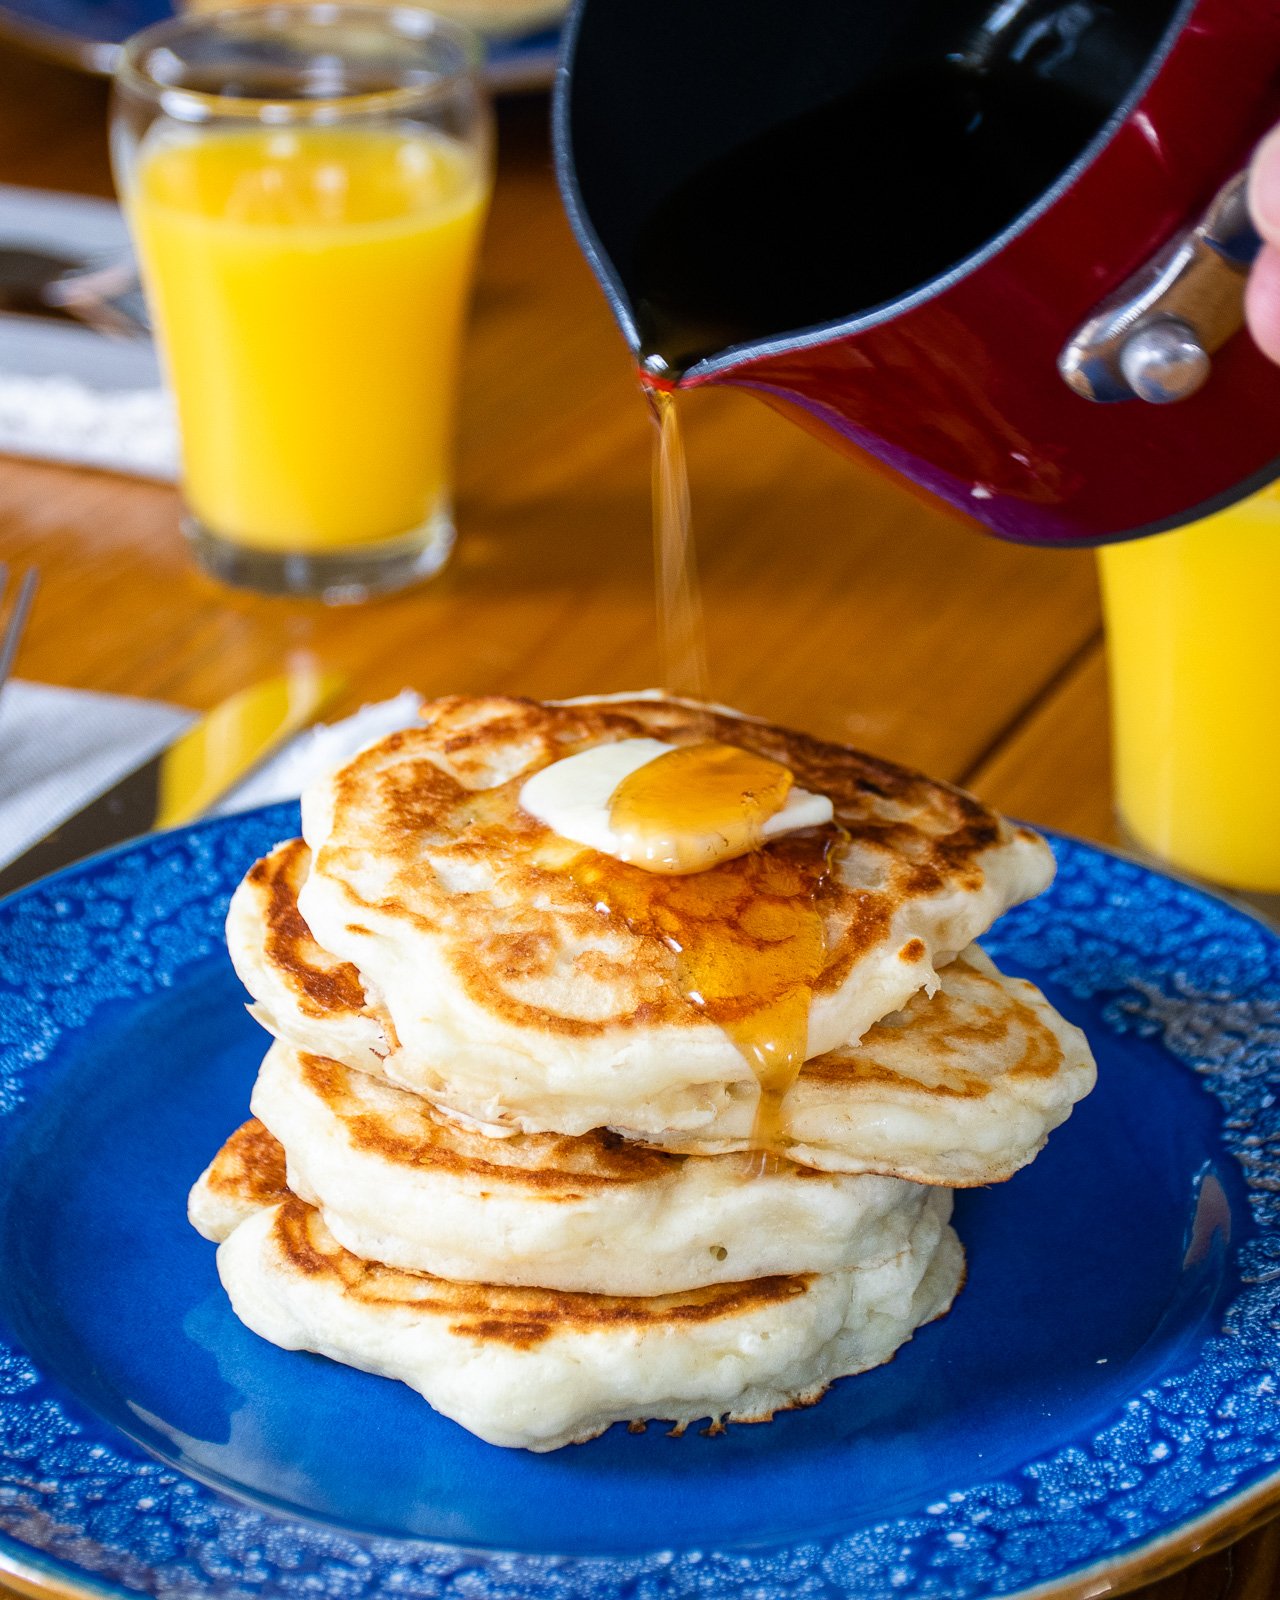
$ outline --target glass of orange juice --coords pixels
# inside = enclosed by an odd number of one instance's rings
[[[1191,875],[1242,893],[1269,911],[1280,907],[1280,813],[1280,619],[1280,485],[1275,485],[1216,514],[1179,530],[1104,548],[1100,553],[1111,682],[1117,797],[1123,825],[1141,848]]]
[[[351,600],[401,587],[439,570],[452,548],[451,457],[461,338],[491,175],[491,121],[477,74],[480,51],[470,32],[412,7],[285,4],[190,15],[147,29],[125,45],[116,75],[112,111],[112,158],[179,419],[187,532],[201,565],[224,581],[266,591]]]

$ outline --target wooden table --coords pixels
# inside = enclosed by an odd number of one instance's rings
[[[462,396],[457,508],[461,542],[449,571],[418,591],[371,606],[339,610],[224,591],[194,572],[177,532],[178,499],[170,489],[61,467],[0,461],[0,558],[41,568],[42,585],[18,669],[27,678],[205,706],[295,658],[310,657],[350,679],[343,711],[401,689],[558,695],[641,687],[657,680],[649,531],[649,424],[621,341],[568,231],[549,170],[545,102],[535,98],[502,108],[500,173],[478,288]],[[696,535],[708,621],[712,687],[717,699],[918,765],[1028,819],[1105,841],[1113,838],[1101,628],[1092,559],[1085,553],[1043,553],[998,542],[869,468],[855,468],[743,394],[700,392],[685,404]],[[0,48],[0,181],[109,195],[104,86]],[[1268,1600],[1280,1590],[1280,1523],[1142,1591],[1150,1600]]]

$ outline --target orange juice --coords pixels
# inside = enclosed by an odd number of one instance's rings
[[[128,201],[145,283],[178,408],[186,497],[197,520],[216,535],[263,551],[313,553],[407,539],[447,513],[453,411],[465,301],[487,195],[488,176],[478,153],[440,132],[407,123],[214,130],[157,127],[141,147]]]
[[[1140,844],[1183,870],[1229,887],[1265,893],[1280,891],[1280,627],[1280,488],[1273,487],[1207,519],[1171,533],[1108,547],[1100,552],[1111,673],[1117,792],[1122,819]]]

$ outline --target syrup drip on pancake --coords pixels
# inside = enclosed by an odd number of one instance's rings
[[[678,873],[697,871],[718,855],[737,856],[761,847],[765,822],[781,810],[794,783],[788,768],[763,756],[727,744],[707,741],[675,748],[634,771],[617,786],[610,805],[610,825],[628,844],[627,856],[642,859],[661,870]]]
[[[760,1094],[752,1137],[752,1170],[767,1171],[776,1166],[782,1103],[805,1062],[812,991],[823,970],[828,950],[818,898],[828,875],[830,853],[840,833],[830,826],[805,830],[709,870],[682,876],[653,873],[593,852],[576,858],[568,870],[604,912],[623,917],[632,928],[659,936],[678,957],[684,991],[732,1040],[759,1081]],[[681,796],[669,798],[661,820],[668,828],[679,821]]]

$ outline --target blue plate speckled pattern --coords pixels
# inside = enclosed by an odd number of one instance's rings
[[[226,899],[249,862],[298,826],[295,807],[278,807],[152,839],[71,871],[0,906],[0,1569],[112,1593],[305,1599],[608,1600],[947,1597],[1071,1592],[1079,1574],[1133,1575],[1135,1561],[1190,1552],[1210,1528],[1280,1493],[1280,1206],[1280,941],[1260,924],[1208,896],[1076,842],[1056,840],[1060,877],[1045,897],[1006,916],[984,943],[1007,968],[1033,977],[1090,1036],[1100,1063],[1100,1085],[1028,1170],[1004,1185],[960,1195],[956,1224],[969,1250],[970,1282],[949,1317],[922,1332],[884,1369],[837,1384],[820,1405],[717,1437],[615,1428],[595,1442],[543,1456],[492,1449],[432,1412],[405,1387],[263,1344],[233,1318],[217,1283],[212,1250],[184,1221],[185,1190],[245,1109],[264,1038],[247,1016],[221,942]]]

